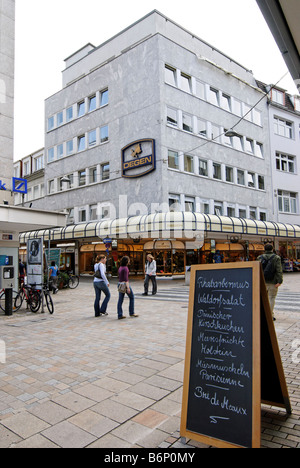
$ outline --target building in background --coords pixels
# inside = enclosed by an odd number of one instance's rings
[[[0,182],[0,204],[6,203],[11,204],[12,202],[11,189],[13,169],[13,145],[14,123],[14,66],[15,44],[15,0],[8,0],[0,2]]]
[[[143,271],[143,256],[148,250],[155,253],[162,273],[183,272],[186,264],[208,260],[218,245],[209,220],[204,231],[210,234],[196,243],[174,234],[174,220],[172,230],[174,237],[172,241],[162,235],[161,229],[147,236],[139,223],[129,236],[127,228],[130,220],[140,216],[165,219],[174,212],[174,219],[183,221],[186,214],[201,213],[207,220],[215,219],[218,233],[227,260],[255,257],[269,235],[264,223],[277,221],[277,212],[274,208],[274,191],[272,179],[273,158],[270,143],[270,118],[266,93],[256,81],[251,71],[156,11],[146,16],[98,47],[88,44],[65,60],[66,67],[62,74],[62,89],[45,101],[45,142],[44,197],[32,197],[33,207],[54,210],[68,210],[70,229],[54,236],[56,244],[73,243],[79,259],[79,272],[91,271],[96,251],[105,250],[103,240],[105,235],[96,231],[100,222],[127,219],[125,229],[108,230],[115,261],[126,252],[131,255],[137,271]],[[254,228],[252,232],[258,246],[250,247],[246,224],[247,220]],[[233,217],[238,225],[245,224],[245,229],[235,231]],[[272,236],[276,234],[271,223]]]

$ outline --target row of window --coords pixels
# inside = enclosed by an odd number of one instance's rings
[[[85,98],[69,107],[48,118],[48,124],[47,126],[48,132],[63,125],[63,124],[68,123],[77,118],[84,116],[84,115],[107,105],[109,101],[109,93],[107,88],[103,90],[95,93],[89,97]]]
[[[256,220],[266,221],[267,217],[267,214],[265,210],[258,207],[245,206],[234,203],[230,203],[211,199],[210,200],[187,196],[182,194],[169,194],[169,203],[170,211],[178,211],[199,212],[205,214],[213,214],[220,216],[238,217]]]
[[[109,140],[109,128],[107,124],[101,127],[88,132],[56,146],[48,149],[47,158],[47,162],[50,163],[54,161],[62,158],[85,150],[104,143]]]
[[[229,130],[213,123],[202,119],[178,109],[167,106],[167,125],[205,138],[212,139],[216,142],[223,144],[239,151],[245,152],[263,159],[263,144],[257,141],[239,134],[230,135]]]
[[[166,83],[193,95],[240,117],[244,116],[245,119],[256,124],[261,126],[262,124],[261,112],[255,108],[244,102],[231,96],[228,94],[208,84],[169,65],[165,65],[165,81]]]
[[[100,165],[95,166],[70,173],[60,178],[52,179],[48,181],[48,195],[67,190],[76,188],[105,181],[110,179],[110,163],[105,163]]]
[[[255,173],[251,171],[239,169],[238,168],[215,162],[186,154],[177,152],[169,149],[168,154],[168,168],[205,177],[226,182],[260,190],[265,190],[265,181],[264,176]]]

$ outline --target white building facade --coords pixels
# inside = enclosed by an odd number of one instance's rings
[[[88,244],[86,227],[102,221],[171,212],[188,213],[201,213],[206,216],[226,217],[230,225],[232,218],[245,219],[260,223],[276,221],[277,213],[274,209],[274,189],[272,181],[272,152],[270,142],[270,119],[266,93],[257,83],[252,72],[172,21],[155,10],[97,48],[89,43],[65,60],[62,89],[45,101],[45,170],[44,185],[45,197],[33,199],[33,207],[54,210],[67,210],[70,224],[82,226],[73,237],[79,258],[81,252],[89,259],[82,261],[79,271],[91,270],[92,260],[96,248]],[[159,261],[165,273],[168,264],[180,264],[181,272],[188,259],[181,255],[187,246],[181,242],[162,255]],[[143,250],[150,249],[151,236],[140,243],[137,235],[131,252],[141,270]],[[249,259],[248,239],[240,248]],[[222,234],[230,251],[230,227],[228,234]],[[207,252],[216,247],[213,238],[213,243],[203,248]],[[196,262],[200,259],[194,249],[190,254]],[[126,252],[126,246],[119,244],[117,252]],[[242,236],[238,236],[234,241],[242,240]],[[256,235],[261,232],[257,226]]]

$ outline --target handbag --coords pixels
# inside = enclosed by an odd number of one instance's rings
[[[100,265],[99,267],[96,271],[93,276],[96,278],[101,279],[102,279],[101,271],[100,270]]]
[[[119,283],[118,286],[118,292],[124,294],[125,294],[127,289],[126,284],[127,283]]]

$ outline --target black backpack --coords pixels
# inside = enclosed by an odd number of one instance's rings
[[[275,262],[273,261],[276,256],[276,254],[274,254],[268,258],[264,257],[262,257],[260,261],[261,261],[264,275],[265,280],[268,281],[272,281],[274,278],[276,271],[276,269]]]

